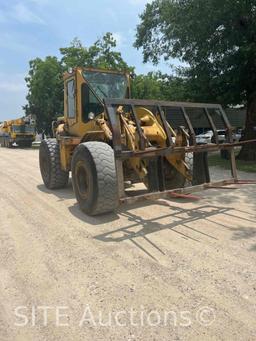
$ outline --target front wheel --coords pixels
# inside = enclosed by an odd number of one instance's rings
[[[80,144],[75,150],[72,160],[72,179],[73,187],[77,200],[82,211],[89,215],[97,215],[113,211],[118,205],[118,188],[115,165],[114,153],[112,148],[108,144],[100,142],[86,142]]]
[[[208,153],[206,152],[197,152],[199,153],[194,153],[193,173],[193,185],[198,185],[211,182],[210,181],[210,175],[208,161]]]

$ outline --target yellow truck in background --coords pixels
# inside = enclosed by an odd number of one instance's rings
[[[0,143],[2,147],[6,147],[10,148],[14,146],[25,147],[31,147],[36,135],[35,121],[32,117],[28,116],[26,117],[20,118],[8,121],[4,121],[4,122],[0,124]]]

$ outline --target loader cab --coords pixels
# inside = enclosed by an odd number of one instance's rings
[[[68,122],[69,126],[79,123],[80,126],[88,123],[96,116],[104,112],[104,107],[103,102],[104,98],[130,98],[130,80],[129,74],[119,72],[97,69],[76,68],[75,70],[64,75],[64,114],[65,118]]]
[[[82,112],[82,121],[85,123],[89,121],[91,119],[100,114],[104,111],[104,107],[101,100],[95,95],[91,88],[90,88],[88,83],[83,83],[81,86],[81,90],[82,108],[81,106]]]

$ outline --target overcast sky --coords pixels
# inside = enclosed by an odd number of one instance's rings
[[[143,64],[142,52],[132,47],[135,38],[135,28],[139,21],[139,16],[148,0],[94,0],[90,1],[80,0],[0,0],[0,121],[5,119],[23,116],[22,107],[26,102],[25,96],[27,91],[24,78],[28,71],[28,61],[36,57],[43,58],[48,55],[58,55],[58,47],[67,47],[74,37],[78,37],[86,47],[107,32],[112,32],[117,40],[117,47],[128,64],[135,66],[137,73],[145,73],[157,69],[150,64]],[[163,63],[158,67],[163,71],[168,71],[168,66]]]

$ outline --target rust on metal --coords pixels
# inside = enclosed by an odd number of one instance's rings
[[[217,129],[212,118],[212,117],[209,112],[207,108],[204,109],[204,110],[207,118],[212,129],[214,134],[215,140],[217,144],[219,143],[219,139]]]
[[[163,125],[164,130],[167,136],[167,144],[168,148],[169,146],[173,146],[174,144],[172,138],[171,132],[166,120],[165,116],[164,115],[162,107],[159,104],[157,107],[157,110],[160,116],[162,125]]]
[[[224,187],[234,184],[256,184],[256,181],[238,180],[236,162],[234,148],[249,143],[256,143],[256,139],[237,142],[233,142],[233,129],[229,122],[225,112],[219,104],[159,101],[149,100],[115,99],[106,98],[104,102],[106,110],[106,114],[111,126],[113,137],[113,146],[115,154],[119,191],[119,197],[120,203],[132,203],[148,199],[152,199],[176,197],[194,198],[191,193],[209,189],[237,189],[233,187]],[[156,161],[163,159],[163,157],[181,153],[198,153],[219,151],[221,150],[228,150],[230,154],[230,161],[232,178],[229,180],[223,180],[215,182],[209,182],[202,184],[188,187],[169,190],[165,189],[164,182],[163,169],[160,162]],[[152,173],[148,176],[153,185],[157,181],[159,186],[150,186],[149,192],[135,196],[130,197],[125,194],[123,183],[123,177],[122,162],[131,158],[152,159]],[[166,134],[166,147],[158,147],[150,146],[146,147],[146,141],[136,111],[136,107],[149,107],[154,114],[159,114],[163,128]],[[119,113],[117,109],[120,106],[130,108],[136,127],[139,139],[139,150],[124,150],[122,149]],[[175,146],[172,139],[174,134],[167,123],[163,108],[166,109],[171,108],[175,109],[179,108],[183,115],[186,124],[190,133],[190,146]],[[213,131],[215,138],[215,143],[204,145],[198,145],[196,142],[196,136],[187,109],[192,109],[201,107]],[[227,132],[228,142],[224,143],[219,142],[217,129],[209,109],[213,109],[217,112],[221,119]],[[153,171],[154,166],[157,170]],[[159,184],[160,179],[162,184]]]
[[[218,185],[223,186],[227,185],[234,184],[234,179],[230,179],[228,180],[223,180],[215,182],[210,183],[206,183],[199,185],[187,187],[183,188],[185,187],[159,192],[154,192],[142,194],[136,196],[128,197],[124,197],[120,199],[120,203],[134,203],[136,202],[146,200],[144,199],[154,200],[162,198],[166,198],[167,199],[172,193],[183,194],[190,194],[194,192],[199,192],[204,190],[209,189],[209,186],[214,185]]]
[[[218,189],[233,190],[238,189],[238,187],[231,187],[217,186],[211,185],[210,184],[209,189]]]
[[[141,150],[145,150],[146,144],[146,139],[143,133],[140,122],[136,113],[135,106],[133,104],[131,105],[132,115],[133,117],[135,122],[137,131],[139,136],[139,145]]]
[[[185,107],[181,107],[181,108],[183,115],[183,116],[188,127],[190,132],[192,143],[194,145],[196,145],[196,137],[194,129],[187,113],[185,109]]]
[[[256,180],[238,180],[237,179],[236,184],[242,184],[240,185],[245,184],[256,184]]]
[[[200,200],[201,198],[201,197],[189,194],[184,194],[173,192],[168,195],[171,197],[176,198],[187,199],[196,200]]]
[[[158,148],[151,148],[153,147],[148,148],[144,151],[139,151],[135,152],[131,151],[123,151],[120,156],[122,159],[133,157],[152,157],[158,155],[163,155],[161,156],[167,155],[173,153],[179,153],[183,152],[187,153],[196,152],[194,153],[207,151],[209,152],[216,151],[224,149],[228,149],[243,145],[249,143],[255,142],[256,144],[256,138],[255,140],[241,141],[242,142],[230,143],[217,144],[201,145],[184,147]]]

